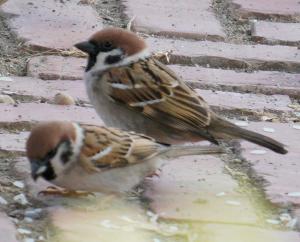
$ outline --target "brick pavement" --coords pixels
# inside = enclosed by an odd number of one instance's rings
[[[261,94],[243,94],[231,92],[223,92],[219,91],[213,92],[209,90],[203,90],[197,89],[198,94],[206,99],[205,100],[219,111],[222,110],[228,111],[256,113],[262,114],[265,111],[276,113],[289,113],[293,110],[287,106],[291,105],[291,101],[289,97],[285,95],[273,95],[269,96]],[[48,81],[25,77],[12,77],[10,82],[0,82],[0,87],[5,93],[9,92],[16,100],[25,98],[30,99],[47,101],[47,102],[52,103],[56,93],[61,92],[66,92],[72,96],[76,101],[80,101],[86,103],[90,102],[86,94],[84,82],[82,80],[72,81],[65,80],[55,81]],[[22,108],[17,114],[22,115]],[[34,93],[31,91],[38,86]],[[228,100],[226,104],[223,104],[224,100]],[[221,105],[221,108],[217,108]]]
[[[146,40],[153,52],[171,50],[169,65],[193,87],[207,90],[197,90],[208,102],[220,112],[235,111],[235,119],[240,118],[240,114],[251,119],[258,113],[271,112],[277,121],[283,114],[296,116],[300,95],[300,52],[297,46],[297,23],[289,23],[289,21],[299,22],[300,4],[295,0],[280,1],[274,0],[270,3],[265,1],[232,0],[232,4],[228,5],[239,23],[248,22],[250,17],[258,20],[267,18],[269,22],[252,21],[252,43],[234,43],[226,41],[226,32],[219,20],[227,16],[215,16],[211,0],[179,3],[169,0],[163,2],[126,0],[122,1],[121,14],[131,18],[134,14],[133,30],[146,34]],[[290,119],[290,123],[252,122],[246,127],[273,137],[287,144],[290,151],[288,155],[282,156],[269,151],[265,154],[253,154],[253,150],[262,149],[246,142],[242,142],[242,154],[245,164],[251,165],[255,175],[264,180],[262,186],[267,200],[280,208],[274,214],[273,210],[259,205],[266,203],[263,197],[254,203],[256,194],[247,194],[243,192],[243,182],[234,179],[228,171],[228,166],[218,157],[211,156],[182,158],[173,161],[163,167],[160,177],[154,177],[146,181],[146,195],[151,199],[150,208],[162,218],[166,218],[180,227],[175,221],[190,223],[189,238],[212,242],[227,241],[238,241],[242,238],[248,242],[275,241],[299,241],[299,233],[288,228],[284,231],[278,230],[278,226],[268,224],[267,219],[278,221],[280,211],[289,211],[292,217],[300,219],[299,204],[300,185],[299,180],[299,130]],[[63,53],[71,56],[45,56],[43,51],[29,59],[27,67],[27,77],[18,77],[0,78],[0,94],[9,95],[18,103],[14,105],[0,104],[0,133],[2,138],[0,142],[0,150],[22,155],[28,131],[22,129],[22,124],[53,119],[75,121],[85,123],[102,124],[101,120],[89,105],[82,78],[86,59],[73,57],[73,51]],[[0,7],[6,15],[8,25],[18,37],[25,40],[25,45],[36,50],[51,50],[69,49],[78,41],[84,40],[94,31],[103,27],[102,18],[98,16],[91,1],[32,1],[10,0]],[[163,221],[149,225],[144,209],[134,202],[129,205],[124,202],[95,211],[101,204],[97,204],[90,207],[91,203],[54,200],[38,199],[52,207],[49,211],[54,226],[58,227],[61,232],[57,241],[78,241],[88,230],[88,241],[100,240],[105,241],[118,240],[115,236],[130,238],[131,241],[151,241],[150,231],[165,235],[167,231],[161,231]],[[14,166],[18,174],[22,174],[28,187],[28,195],[36,198],[39,191],[48,185],[40,181],[35,185],[30,178],[28,161],[23,157],[18,157]],[[64,106],[52,104],[55,94],[62,91],[70,94],[78,105]],[[14,227],[4,213],[0,217],[0,222],[7,226],[12,237],[6,241],[16,241]],[[127,226],[133,221],[140,221],[143,227]],[[86,223],[82,229],[78,225],[83,219]],[[272,22],[273,18],[285,23]]]
[[[219,69],[209,68],[199,66],[169,65],[178,75],[194,87],[208,89],[212,89],[228,91],[243,92],[260,93],[269,95],[276,94],[282,94],[297,98],[300,94],[300,74],[293,74],[285,72],[271,71],[242,72],[238,70]],[[27,75],[47,80],[59,79],[64,80],[77,80],[81,79],[86,60],[84,58],[64,57],[52,55],[50,56],[39,56],[31,58],[27,66]]]

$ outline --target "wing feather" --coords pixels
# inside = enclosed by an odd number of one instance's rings
[[[94,171],[119,167],[135,164],[146,160],[158,154],[162,145],[158,143],[153,139],[144,135],[131,132],[126,132],[118,129],[88,125],[82,125],[85,133],[85,140],[81,152],[85,158],[81,157],[82,166],[88,170]]]
[[[114,100],[125,105],[128,108],[141,112],[146,116],[159,122],[163,122],[171,127],[182,130],[196,131],[210,124],[210,112],[209,107],[206,102],[191,89],[171,70],[155,59],[149,58],[130,65],[122,67],[112,68],[105,72],[102,76],[103,80],[107,82],[109,86],[107,95]],[[118,87],[116,84],[123,85]],[[167,123],[165,118],[167,118]]]

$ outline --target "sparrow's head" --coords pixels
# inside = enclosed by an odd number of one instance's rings
[[[136,61],[141,58],[149,56],[148,50],[145,41],[139,37],[135,33],[119,28],[106,28],[96,33],[87,41],[82,42],[75,44],[75,47],[88,54],[88,63],[86,68],[86,72],[93,68],[96,70],[104,70],[111,67],[125,65]]]
[[[78,125],[70,122],[63,122],[55,121],[53,122],[47,122],[41,123],[34,127],[27,141],[26,148],[27,156],[31,164],[31,174],[33,179],[35,180],[40,176],[49,181],[53,180],[69,166],[77,157],[81,147],[82,141],[78,134],[80,131]]]

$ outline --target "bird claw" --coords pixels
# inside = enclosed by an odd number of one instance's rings
[[[56,195],[66,197],[85,197],[91,195],[95,196],[93,195],[95,194],[91,192],[81,191],[69,190],[56,187],[52,186],[50,186],[45,189],[45,190],[39,192],[38,195],[44,195],[42,196],[52,195]]]
[[[158,177],[160,177],[160,175],[162,171],[159,167],[157,170],[152,173],[151,172],[148,176],[147,174],[147,178]]]

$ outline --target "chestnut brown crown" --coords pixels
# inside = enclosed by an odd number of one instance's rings
[[[75,44],[75,47],[84,52],[88,54],[88,61],[86,71],[88,71],[97,64],[100,68],[114,66],[124,62],[127,58],[136,55],[140,53],[147,48],[145,41],[134,33],[120,28],[107,28],[97,32],[90,37],[88,41],[85,41]],[[101,56],[101,58],[97,57]]]
[[[61,142],[69,140],[76,140],[76,133],[72,124],[73,123],[65,122],[55,121],[53,122],[44,122],[37,125],[33,128],[31,133],[27,141],[26,145],[26,149],[27,157],[31,160],[42,160],[50,152],[56,148]]]
[[[89,40],[90,42],[104,45],[108,43],[109,42],[115,47],[121,48],[128,56],[136,54],[147,48],[145,41],[134,33],[120,28],[107,28],[97,32],[91,36]]]

